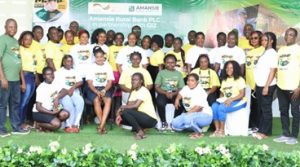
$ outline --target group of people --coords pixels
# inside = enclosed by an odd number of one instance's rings
[[[14,37],[17,31],[17,22],[13,19],[8,19],[5,23],[5,34],[0,37],[0,96],[0,136],[5,137],[11,134],[5,129],[6,111],[8,105],[13,134],[28,134],[31,127],[27,124],[28,114],[32,112],[32,117],[35,122],[34,129],[45,131],[53,131],[63,126],[66,133],[78,133],[86,99],[92,103],[96,116],[100,122],[97,131],[100,135],[107,133],[105,125],[110,112],[116,112],[115,121],[117,125],[128,125],[132,127],[136,140],[145,138],[145,129],[156,127],[160,121],[160,131],[172,130],[177,131],[189,130],[193,132],[189,138],[196,139],[203,137],[203,127],[210,126],[213,122],[214,130],[210,137],[225,137],[224,129],[227,113],[236,112],[246,107],[248,100],[251,106],[249,127],[254,131],[253,136],[258,139],[264,139],[272,135],[272,103],[275,90],[277,91],[283,134],[273,141],[289,144],[296,144],[299,130],[300,110],[300,47],[296,42],[297,30],[293,28],[287,29],[285,33],[286,46],[281,47],[278,51],[276,36],[273,32],[262,33],[249,24],[245,25],[243,37],[238,38],[238,32],[234,30],[226,34],[222,32],[217,34],[216,39],[218,46],[210,50],[204,47],[205,39],[205,33],[193,31],[188,32],[189,43],[183,44],[182,39],[169,33],[163,37],[157,34],[152,36],[146,35],[141,38],[141,27],[134,25],[126,40],[122,32],[106,31],[101,28],[94,30],[92,35],[85,29],[79,30],[79,25],[75,20],[70,23],[69,30],[65,31],[56,27],[50,27],[47,33],[48,41],[46,45],[41,43],[44,33],[43,27],[37,25],[30,31],[23,31],[17,41]],[[169,125],[166,120],[166,106],[170,103],[175,105],[174,118]],[[289,111],[290,105],[293,118],[292,129],[289,128]],[[247,99],[245,94],[246,86],[251,88],[251,99]],[[29,104],[32,99],[35,103],[32,110]]]

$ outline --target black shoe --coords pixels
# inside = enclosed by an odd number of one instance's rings
[[[17,131],[13,131],[12,134],[15,135],[26,135],[30,133],[30,130],[26,130],[20,129]]]

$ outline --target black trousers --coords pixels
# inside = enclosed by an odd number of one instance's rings
[[[300,108],[300,98],[299,98],[295,101],[291,100],[292,92],[291,90],[283,90],[279,88],[278,87],[277,93],[279,104],[280,115],[283,133],[284,136],[288,136],[297,138],[298,137],[299,129],[300,111],[299,106]],[[289,128],[290,123],[289,114],[289,109],[291,105],[291,113],[293,117],[292,124],[292,129],[291,134]]]
[[[154,84],[156,79],[156,78],[159,71],[159,67],[153,66],[149,64],[147,68],[148,72],[149,71],[151,78],[153,82]],[[155,98],[156,100],[155,91],[155,83],[153,87],[150,91],[150,92],[152,99],[154,107],[156,108],[156,102]]]
[[[274,86],[269,86],[269,88],[268,95],[262,95],[263,87],[256,86],[257,107],[258,111],[261,111],[260,118],[259,127],[259,131],[257,132],[267,135],[271,135],[272,133],[272,122],[273,118],[272,113],[272,107],[273,95],[276,88],[276,85],[272,85]]]
[[[171,103],[174,104],[176,97],[173,97],[173,99],[168,99],[165,95],[158,93],[156,101],[157,105],[158,113],[161,120],[161,122],[166,122],[166,112],[165,108],[167,104]],[[178,111],[176,108],[175,111],[174,118],[178,116],[182,113],[182,107],[179,107]]]
[[[127,109],[123,111],[121,116],[123,120],[122,123],[123,124],[129,125],[132,126],[132,131],[136,131],[137,132],[140,130],[147,128],[153,128],[157,124],[157,120],[142,112],[138,111],[135,109]]]
[[[251,96],[250,111],[249,128],[258,128],[259,126],[261,115],[261,111],[258,110],[257,97],[257,93],[255,92],[257,91],[251,90]],[[255,97],[252,96],[253,93]]]

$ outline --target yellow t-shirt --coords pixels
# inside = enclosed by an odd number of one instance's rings
[[[65,54],[70,54],[70,50],[74,45],[63,44],[61,47],[61,49],[64,55]]]
[[[62,59],[64,55],[60,48],[59,48],[58,44],[51,42],[53,41],[48,41],[47,45],[46,43],[45,49],[46,59],[48,59],[48,58],[53,60],[54,65],[57,71],[61,66],[62,60]]]
[[[204,70],[200,70],[200,68],[197,68],[191,71],[191,73],[197,74],[199,77],[199,83],[203,89],[208,89],[214,87],[212,86],[220,87],[220,82],[218,77],[215,71],[211,69]]]
[[[112,67],[113,69],[113,71],[118,71],[116,61],[117,56],[119,52],[123,47],[124,46],[119,46],[113,45],[109,47],[108,60],[108,61]]]
[[[143,101],[140,105],[137,110],[140,112],[142,112],[157,120],[157,117],[155,112],[154,105],[153,106],[151,95],[148,89],[144,87],[141,87],[140,89],[136,91],[137,90],[132,91],[131,93],[128,101],[130,102],[138,100],[142,100]]]
[[[152,66],[156,66],[156,67],[160,65],[160,64],[164,64],[164,60],[163,62],[165,55],[164,53],[161,49],[153,53],[150,57],[150,63]]]
[[[123,71],[120,77],[119,83],[120,85],[124,85],[128,88],[131,89],[131,78],[134,73],[139,72],[143,75],[145,82],[145,86],[150,85],[154,84],[153,83],[150,73],[145,69],[141,67],[137,68],[135,68],[131,67]]]
[[[264,47],[260,46],[262,47],[255,48],[247,52],[246,58],[246,62],[245,66],[246,70],[246,84],[250,86],[253,91],[255,88],[254,72],[254,68],[257,63],[257,62],[259,58],[264,52]]]
[[[79,44],[79,38],[80,37],[76,36],[74,38],[74,44]],[[67,44],[67,42],[65,38],[65,35],[62,40],[59,42],[63,44]]]
[[[285,46],[279,49],[278,54],[278,60],[277,79],[277,84],[280,89],[287,90],[293,90],[299,87],[300,85],[300,46],[297,44],[296,44],[289,46]]]
[[[31,50],[35,50],[37,55],[37,60],[36,71],[38,74],[42,74],[42,70],[43,70],[45,66],[46,68],[46,59],[45,50],[45,46],[34,40],[33,39],[31,46],[29,47],[33,49]]]
[[[20,46],[20,53],[22,64],[22,70],[24,71],[31,72],[35,73],[36,71],[37,60],[36,56],[34,52],[35,51],[30,48],[26,48],[22,46]]]
[[[182,48],[184,50],[185,54],[186,56],[188,51],[188,50],[194,46],[195,45],[192,45],[188,43],[186,44],[184,44]]]
[[[241,76],[240,78],[236,80],[235,81],[233,77],[231,78],[227,78],[227,79],[222,81],[221,87],[220,91],[225,95],[223,96],[227,99],[229,98],[236,97],[238,94],[239,96],[239,92],[241,89],[245,89],[246,85],[245,86],[245,81]],[[245,96],[243,99],[244,100],[246,100]]]
[[[184,69],[184,64],[182,59],[181,52],[175,53],[177,52],[171,51],[170,51],[165,55],[170,54],[176,55],[175,56],[177,60],[175,69],[182,73],[183,78],[187,75]]]
[[[245,52],[247,55],[247,52],[253,49],[253,48],[250,44],[248,39],[245,37],[241,37],[240,39],[239,37],[238,46],[238,47],[242,48]]]

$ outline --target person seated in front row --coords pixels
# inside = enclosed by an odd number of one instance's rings
[[[173,119],[172,124],[172,129],[176,130],[177,131],[181,131],[185,129],[191,129],[195,132],[190,135],[191,139],[197,139],[202,137],[203,136],[201,127],[208,126],[211,124],[212,120],[212,110],[209,106],[208,102],[207,101],[207,95],[205,91],[198,82],[200,77],[196,74],[192,73],[187,76],[187,85],[182,88],[176,98],[175,103],[175,107],[178,109],[180,105],[180,100],[182,100],[183,106],[185,110],[185,112]]]
[[[87,98],[91,101],[93,102],[94,109],[97,117],[100,122],[97,132],[100,134],[106,134],[105,124],[111,107],[111,102],[113,91],[111,88],[112,86],[112,82],[114,79],[113,71],[111,66],[107,63],[105,62],[106,60],[106,53],[102,50],[100,46],[95,46],[93,50],[93,53],[95,57],[95,63],[90,66],[89,72],[87,75],[87,81],[89,89],[87,89]],[[104,107],[102,111],[101,103],[104,102]]]
[[[149,91],[144,85],[144,79],[142,74],[140,73],[134,73],[132,76],[131,82],[132,86],[132,90],[127,104],[120,107],[117,112],[116,119],[116,123],[119,127],[122,124],[132,126],[132,131],[136,132],[135,137],[138,140],[146,138],[144,130],[146,128],[154,128],[157,123],[157,118],[153,104],[150,92]]]
[[[56,130],[61,127],[61,123],[68,119],[69,117],[69,112],[62,108],[64,107],[60,104],[61,99],[65,97],[68,93],[67,89],[62,88],[62,89],[57,85],[52,83],[54,79],[54,72],[52,68],[50,67],[44,67],[43,72],[44,82],[39,85],[36,92],[36,103],[34,108],[33,109],[33,120],[36,121],[36,127],[38,130],[47,131],[52,131]]]
[[[247,102],[245,98],[245,87],[246,89],[245,81],[241,75],[240,69],[240,65],[235,61],[229,61],[225,63],[223,74],[223,79],[220,90],[221,92],[220,98],[212,105],[213,115],[214,124],[216,129],[214,133],[210,136],[213,137],[222,137],[225,135],[224,130],[227,112],[228,113],[234,112],[246,107]]]
[[[126,104],[128,100],[129,94],[130,94],[132,85],[131,84],[131,77],[134,73],[138,72],[142,73],[145,80],[145,87],[149,90],[151,90],[153,86],[153,83],[149,72],[144,68],[140,66],[141,60],[142,60],[142,56],[141,53],[137,52],[134,52],[130,54],[130,60],[132,64],[132,67],[130,67],[124,70],[121,75],[119,82],[119,84],[122,90],[122,104]]]
[[[53,83],[58,85],[63,88],[64,88],[68,91],[68,95],[65,96],[61,101],[62,104],[66,110],[70,113],[70,117],[66,120],[65,128],[65,132],[70,133],[78,133],[79,131],[80,120],[83,112],[84,105],[84,101],[80,93],[79,89],[83,82],[82,81],[81,77],[76,72],[74,68],[73,70],[73,59],[71,55],[66,55],[63,57],[62,64],[63,66],[55,72],[55,78]]]

